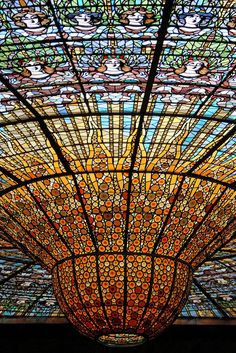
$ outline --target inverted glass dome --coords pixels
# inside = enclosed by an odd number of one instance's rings
[[[234,257],[235,205],[235,174],[236,146],[235,142],[236,64],[236,12],[235,1],[105,0],[101,1],[73,0],[1,1],[0,129],[1,152],[0,159],[0,221],[2,241],[17,248],[33,260],[23,266],[42,266],[51,273],[54,293],[61,309],[70,322],[83,334],[107,345],[136,345],[157,336],[183,312],[191,288],[208,298],[213,306],[222,314],[227,313],[221,306],[196,279],[195,273],[222,248],[227,254],[229,243]]]

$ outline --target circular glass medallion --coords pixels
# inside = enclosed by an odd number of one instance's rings
[[[122,347],[137,346],[143,344],[146,340],[143,336],[135,334],[117,333],[118,334],[113,334],[103,335],[98,338],[98,342],[104,344],[102,345],[111,346],[118,346]]]

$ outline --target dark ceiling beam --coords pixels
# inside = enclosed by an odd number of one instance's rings
[[[28,306],[26,310],[21,313],[20,317],[24,317],[31,313],[32,309],[37,305],[40,300],[52,286],[51,282],[50,284],[43,289],[41,293],[37,296],[35,300],[33,300],[29,306]]]
[[[220,256],[216,256],[212,257],[212,259],[210,260],[214,261],[218,261],[226,259],[230,259],[235,257],[236,259],[236,252],[232,252],[234,253],[229,252],[228,256],[227,254]],[[218,251],[219,253],[219,250]]]
[[[22,181],[19,179],[7,169],[4,167],[0,166],[0,172],[17,183],[18,183]]]
[[[59,177],[71,175],[72,174],[64,173],[56,173],[52,175],[46,175],[32,179],[27,180],[18,182],[17,184],[7,188],[0,191],[0,197],[18,188],[26,186],[45,180],[49,180],[53,178],[59,178]],[[196,174],[185,173],[165,172],[162,171],[162,174],[169,175],[187,176],[190,178],[204,180],[208,181],[212,183],[219,184],[233,190],[236,190],[236,183],[234,183],[230,184],[223,181],[220,181],[213,178]],[[4,168],[3,169],[0,165],[0,171],[4,174],[11,178],[12,178],[13,174],[12,174]],[[153,173],[152,171],[137,171],[137,174],[142,173],[146,174]],[[127,171],[125,170],[118,170],[118,168],[115,172],[123,173],[127,173]],[[92,172],[86,171],[82,172],[80,172],[80,175],[85,174],[89,174]],[[103,170],[105,171],[100,171],[100,173],[107,173],[107,171]],[[75,177],[76,175],[78,173],[75,173]],[[7,171],[7,173],[4,172]]]
[[[220,264],[222,266],[226,268],[232,272],[235,273],[236,271],[236,267],[235,268],[228,264],[227,264],[224,262],[220,260],[215,261]],[[235,265],[236,266],[236,262]]]
[[[224,77],[223,79],[218,85],[214,85],[210,83],[205,85],[204,81],[196,83],[194,82],[188,82],[187,87],[215,89],[213,88],[217,87],[217,89],[213,94],[220,88],[223,90],[222,92],[229,90],[225,87],[221,87],[222,83],[226,82]],[[22,90],[25,92],[34,90],[35,93],[34,98],[43,98],[49,96],[42,91],[37,94],[35,90],[42,90],[43,86],[35,82],[34,84],[30,84]],[[169,83],[172,86],[176,86],[179,91],[179,87],[186,88],[186,83],[182,82],[172,82],[170,83],[168,79],[163,79],[162,81],[158,81],[154,82],[155,86],[160,86],[165,85]],[[50,85],[54,90],[50,95],[51,97],[59,95],[56,89],[68,87],[68,82],[63,83],[59,82],[54,86]],[[70,87],[75,87],[75,93],[79,94],[83,91],[78,90],[79,82],[69,82]],[[144,92],[131,89],[125,91],[129,93],[134,93],[140,95]],[[201,97],[206,96],[202,94],[198,94],[189,92],[188,95],[195,97]],[[97,89],[96,92],[89,92],[92,94],[103,94],[105,90]],[[164,95],[168,93],[155,92],[155,90],[150,93],[155,96],[160,95]],[[92,83],[86,82],[81,85],[93,86],[97,86],[97,83]],[[142,86],[146,86],[146,82],[140,82],[136,84],[138,84],[141,89]],[[115,82],[125,86],[124,81],[123,81],[116,80]],[[104,85],[109,85],[111,81],[104,81]],[[233,87],[229,89],[235,93],[236,93],[236,89]],[[232,74],[232,70],[230,70],[229,73]],[[225,78],[228,79],[230,75]],[[191,104],[193,107],[194,105],[192,102]]]
[[[212,297],[199,282],[200,281],[195,278],[197,277],[194,277],[193,280],[193,282],[196,286],[204,295],[211,303],[221,314],[225,319],[230,318],[228,313],[224,310],[218,302],[213,298]]]
[[[60,240],[64,245],[71,255],[72,254],[73,254],[71,250],[63,236],[60,232],[56,227],[54,223],[48,215],[44,208],[42,206],[41,202],[37,200],[36,196],[33,193],[30,189],[29,186],[26,186],[27,191],[34,201],[38,209],[41,211],[48,223],[55,232],[55,233],[58,237]]]
[[[207,244],[195,255],[190,264],[192,264],[199,255],[208,248],[211,244],[215,242],[215,241],[218,237],[222,237],[222,235],[227,229],[227,228],[231,226],[231,224],[235,222],[236,218],[236,217],[232,218],[222,230],[219,234],[218,232],[216,236],[212,238],[211,242]],[[232,234],[232,235],[229,239],[222,243],[222,245],[212,253],[209,255],[202,261],[198,264],[197,268],[201,266],[204,262],[209,261],[213,261],[212,257],[218,251],[233,239],[236,237],[236,232]]]
[[[58,264],[61,264],[66,261],[72,260],[73,259],[82,258],[87,255],[81,254],[76,255],[72,256],[60,260],[52,267],[52,271]],[[149,255],[147,252],[146,256],[158,258],[168,259],[173,261],[177,260],[174,257],[166,255],[157,255],[149,253]],[[118,251],[102,251],[104,252],[99,252],[99,256],[106,255],[118,255],[122,253]],[[132,256],[143,256],[143,253],[141,252],[133,252],[129,251],[128,253],[127,251],[127,255]],[[189,263],[181,259],[178,259],[178,262],[182,263],[190,268]],[[96,252],[92,252],[88,254],[90,256],[96,256],[97,253]]]
[[[174,321],[172,325],[177,326],[181,325],[183,328],[186,327],[195,325],[202,326],[206,325],[215,326],[224,326],[222,325],[231,326],[236,326],[236,320],[233,318],[225,319],[221,318],[221,319],[214,317],[202,318],[204,317],[183,316],[181,315]],[[68,324],[68,321],[65,316],[52,317],[17,317],[17,319],[14,317],[0,317],[0,324],[16,324],[16,319],[18,324],[36,324],[34,323],[41,324]]]
[[[57,259],[48,251],[48,249],[38,241],[36,237],[32,236],[31,231],[30,231],[20,223],[18,219],[14,217],[13,213],[11,212],[7,209],[1,205],[0,204],[0,209],[2,209],[9,217],[6,221],[6,228],[9,222],[10,224],[11,220],[12,220],[19,225],[22,230],[27,234],[29,238],[33,239],[33,240],[39,247],[40,248],[46,252],[52,260],[53,259],[56,263]],[[18,242],[14,239],[16,242],[16,243]],[[27,254],[29,252],[28,250]],[[40,263],[42,263],[41,260]]]
[[[212,40],[210,39],[201,39],[201,37],[196,38],[198,39],[191,38],[191,42],[204,43],[212,43]],[[61,38],[48,39],[44,38],[43,43],[49,44],[56,43],[61,43]],[[15,52],[20,52],[20,49],[16,49],[15,51],[15,43],[13,44],[8,44],[8,43],[4,45],[4,48],[9,48],[9,51],[11,51],[12,47],[14,48]],[[96,42],[97,40],[97,38],[83,38],[83,42]],[[32,46],[36,44],[42,44],[42,40],[35,40],[35,39],[30,42],[30,43]],[[218,40],[216,37],[214,40],[214,43],[222,44],[222,40]],[[183,42],[187,42],[190,40],[182,38],[181,37],[181,41]],[[179,41],[174,38],[170,40],[177,43]],[[228,43],[233,44],[235,44],[235,41],[230,41],[230,39],[229,39]],[[158,37],[156,40],[154,39],[151,40],[158,42]],[[74,41],[66,39],[66,42]],[[136,40],[134,39],[129,39],[134,42]],[[48,3],[47,5],[51,7],[48,1]],[[54,10],[54,14],[55,16],[55,12]],[[3,60],[3,62],[5,61],[7,60]],[[150,29],[152,26],[151,24]],[[11,11],[13,10],[11,9],[10,9]],[[175,55],[177,54],[172,54]]]
[[[63,173],[56,173],[52,175],[46,175],[32,179],[21,181],[23,180],[16,179],[20,181],[18,182],[17,183],[17,184],[5,189],[1,190],[0,193],[0,197],[7,193],[12,191],[20,187],[24,187],[44,180],[48,180],[54,178],[71,175],[65,172]],[[14,177],[14,175],[4,168],[0,166],[0,171],[8,177],[13,179],[15,181],[17,180],[12,178]]]
[[[23,272],[24,272],[35,264],[34,262],[30,262],[22,266],[18,269],[17,270],[12,272],[11,274],[4,278],[0,281],[0,286],[4,285],[7,282],[13,278],[17,276]]]
[[[93,324],[98,330],[99,328],[99,327],[93,319],[90,314],[89,310],[87,310],[87,308],[84,302],[83,301],[83,297],[80,292],[78,283],[77,278],[76,270],[75,265],[75,261],[72,260],[72,266],[74,281],[75,287],[79,298],[81,303],[82,303],[83,307],[83,308]],[[66,259],[65,261],[67,261]]]
[[[27,248],[22,242],[15,239],[8,233],[7,229],[2,229],[0,226],[0,232],[2,232],[7,240],[8,241],[15,246],[17,247],[15,248],[20,250],[18,251],[22,251],[23,254],[29,257],[29,258],[27,261],[27,263],[32,261],[36,262],[41,263],[41,259],[37,256],[36,255],[32,255]],[[26,259],[25,260],[17,259],[17,261],[24,262]]]
[[[172,212],[173,208],[178,197],[182,189],[183,181],[184,183],[184,179],[183,177],[179,184],[176,194],[174,195],[174,199],[170,207],[169,211],[164,220],[161,229],[157,238],[154,244],[152,252],[152,258],[150,282],[145,307],[140,320],[138,327],[138,329],[145,316],[146,312],[148,308],[151,297],[154,279],[155,261],[155,254],[157,247],[159,244],[161,240],[165,230],[165,228],[168,222]],[[172,285],[173,287],[173,282]],[[168,303],[169,299],[167,302]]]
[[[179,184],[176,194],[174,196],[173,202],[172,202],[169,210],[168,213],[165,218],[161,229],[159,233],[158,237],[155,242],[153,248],[152,252],[154,255],[156,251],[158,246],[159,245],[162,238],[164,234],[165,230],[166,227],[171,216],[172,211],[178,198],[178,197],[182,190],[182,186],[184,182],[184,177],[183,177]]]
[[[6,256],[3,256],[0,252],[0,259],[2,260],[6,260],[4,261],[15,263],[19,263],[19,262],[23,264],[27,264],[33,261],[29,260],[31,259],[28,260],[19,258],[15,258]]]
[[[214,146],[210,148],[206,154],[196,162],[193,166],[188,172],[191,173],[193,172],[203,163],[219,148],[225,143],[227,142],[227,140],[234,136],[236,133],[236,124],[232,129],[225,134]]]
[[[233,233],[231,237],[223,244],[221,246],[219,249],[217,249],[198,265],[199,268],[203,263],[205,263],[207,261],[214,262],[215,260],[215,259],[214,255],[218,253],[216,252],[225,251],[221,249],[228,245],[233,239],[236,239],[236,232],[234,233]]]
[[[64,304],[64,311],[66,307],[67,313],[69,310],[70,315],[82,326],[87,333],[88,335],[89,330],[86,325],[83,321],[81,321],[80,317],[77,317],[76,315],[69,305],[68,306],[68,301],[64,294],[64,291],[61,285],[61,280],[59,270],[59,266],[56,266],[54,273],[54,279],[56,276],[56,281],[58,285],[60,294],[63,300]]]
[[[73,171],[71,169],[69,163],[64,156],[57,142],[54,138],[46,124],[41,118],[41,117],[37,110],[29,104],[27,100],[20,94],[2,74],[0,74],[0,80],[17,98],[21,103],[25,105],[26,108],[30,110],[32,114],[36,117],[37,122],[39,125],[43,133],[46,138],[50,143],[53,149],[64,167],[66,172],[74,177]],[[93,243],[95,249],[97,249],[97,243],[90,224],[88,215],[83,202],[83,198],[81,193],[78,187],[76,179],[74,178],[75,186],[76,186],[77,192],[85,218],[91,239]]]
[[[29,186],[30,185],[25,185],[25,187],[28,192],[34,201],[36,205],[44,215],[50,225],[54,230],[58,237],[72,255],[72,252],[70,248],[68,246],[65,240],[61,234],[60,234],[59,230],[55,227],[54,223],[47,214],[47,213],[43,208],[41,204],[37,199],[30,189]],[[20,182],[21,184],[21,180],[19,179],[14,175],[9,172],[4,168],[0,166],[0,171],[3,172],[9,177],[16,182],[18,186]]]
[[[227,188],[225,188],[222,193],[218,196],[214,203],[212,203],[209,209],[202,218],[201,222],[198,222],[196,226],[194,227],[193,228],[192,234],[188,237],[176,255],[176,259],[177,258],[184,252],[188,245],[191,241],[196,235],[200,228],[208,218],[211,214],[217,205],[218,205],[226,191],[227,191]]]
[[[15,248],[12,246],[11,247],[7,246],[0,246],[0,251],[3,250],[10,250]],[[12,245],[12,244],[11,243],[11,245]]]
[[[123,329],[125,329],[126,322],[127,300],[127,254],[128,238],[129,226],[130,208],[131,198],[132,178],[140,140],[142,134],[142,130],[144,119],[147,109],[148,105],[157,70],[163,49],[164,40],[167,34],[168,25],[170,20],[174,0],[166,0],[163,10],[162,19],[158,33],[158,40],[154,51],[153,58],[148,78],[141,108],[140,113],[139,124],[138,122],[137,132],[133,148],[131,159],[131,163],[129,171],[128,192],[127,203],[126,220],[124,234],[124,273],[126,274],[124,277],[124,310]]]
[[[236,63],[227,73],[220,82],[216,85],[214,87],[211,92],[207,95],[205,99],[199,106],[194,115],[196,115],[197,116],[202,109],[203,109],[205,105],[210,99],[217,91],[227,80],[235,71],[236,69]]]

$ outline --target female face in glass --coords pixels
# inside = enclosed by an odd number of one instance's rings
[[[37,73],[41,71],[42,69],[42,65],[39,63],[35,62],[31,61],[33,62],[29,62],[26,66],[29,71],[33,73]]]
[[[30,73],[30,77],[34,79],[41,79],[47,77],[49,74],[46,72],[45,71],[43,66],[42,63],[35,61],[29,61],[25,66],[25,67]]]
[[[78,14],[74,17],[76,21],[79,26],[83,26],[88,27],[93,25],[92,17],[89,14],[85,13],[80,13],[82,14]]]
[[[185,17],[185,26],[188,27],[197,27],[201,21],[201,18],[199,14],[195,13],[196,14],[188,15]]]
[[[41,26],[40,20],[38,16],[36,14],[30,13],[28,13],[24,15],[21,20],[26,26],[28,28],[40,28]]]
[[[114,72],[112,73],[117,73],[121,71],[121,67],[120,60],[115,58],[110,58],[112,59],[108,59],[105,61],[105,65],[107,69],[106,71],[111,73]]]
[[[187,62],[180,68],[180,72],[178,69],[176,72],[178,74],[184,77],[195,78],[200,77],[198,76],[207,74],[208,70],[203,61],[199,60],[191,60]]]
[[[198,60],[194,61],[189,61],[186,65],[186,70],[191,71],[195,71],[197,73],[202,67],[202,62]]]
[[[140,26],[144,24],[144,15],[142,15],[142,14],[138,12],[133,12],[135,13],[129,14],[128,13],[127,18],[129,22],[128,24],[131,25],[136,26]]]

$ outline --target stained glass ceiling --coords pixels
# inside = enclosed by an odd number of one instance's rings
[[[158,256],[179,257],[195,268],[193,284],[188,301],[182,312],[181,317],[235,317],[235,243],[233,239],[235,228],[235,175],[236,145],[235,134],[236,72],[236,6],[233,0],[204,1],[112,0],[72,0],[38,1],[19,0],[15,1],[0,1],[1,12],[0,55],[0,133],[1,149],[0,162],[1,230],[0,265],[0,308],[2,316],[62,316],[53,296],[49,272],[57,261],[89,252],[116,252],[119,246],[127,251],[148,254],[154,250]],[[37,250],[40,232],[43,245],[41,251]],[[46,269],[40,267],[42,255]]]
[[[51,281],[51,275],[33,260],[18,250],[10,243],[5,240],[1,239],[0,246],[0,322],[5,322],[10,319],[36,319],[41,322],[53,320],[53,322],[59,322],[64,316],[60,309],[54,296]],[[181,319],[236,319],[236,254],[235,241],[233,240],[224,248],[213,256],[211,260],[206,262],[195,272],[194,279],[188,300],[179,317]]]

